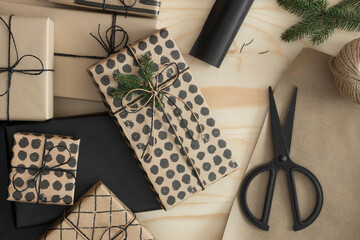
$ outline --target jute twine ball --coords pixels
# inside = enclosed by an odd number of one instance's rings
[[[346,98],[360,105],[360,38],[358,38],[346,44],[341,50],[336,57],[331,58],[329,64],[332,72],[334,73],[335,83],[340,93]]]

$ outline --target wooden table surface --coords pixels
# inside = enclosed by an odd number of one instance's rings
[[[345,43],[359,36],[359,34],[338,31],[325,43],[319,46],[313,46],[306,40],[288,44],[280,41],[280,33],[300,19],[286,12],[278,6],[276,0],[255,0],[253,5],[228,54],[220,69],[212,67],[192,57],[188,54],[215,0],[162,0],[161,12],[159,18],[161,27],[168,27],[171,32],[191,69],[193,74],[204,94],[224,134],[227,138],[237,160],[241,164],[241,169],[178,206],[167,212],[162,210],[143,213],[137,215],[152,231],[159,240],[221,240],[231,206],[236,195],[244,170],[248,163],[257,139],[267,108],[267,99],[266,88],[270,85],[275,86],[282,73],[303,47],[312,47],[327,53],[335,55]],[[56,6],[44,0],[0,0],[5,1],[50,6]],[[240,49],[244,43],[250,42],[253,38],[253,42],[240,53]],[[330,0],[331,5],[339,1]],[[270,50],[264,54],[258,53]]]

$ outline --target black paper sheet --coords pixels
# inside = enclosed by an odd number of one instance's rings
[[[195,43],[190,52],[191,55],[209,64],[219,68],[232,43],[246,16],[251,7],[254,0],[216,0],[216,1]]]
[[[143,172],[139,167],[137,162],[133,156],[131,151],[125,142],[113,120],[106,114],[101,115],[58,119],[46,121],[48,122],[24,123],[20,124],[16,123],[11,126],[7,126],[5,131],[7,138],[9,153],[13,133],[18,132],[50,133],[77,137],[81,139],[80,145],[75,195],[75,200],[79,198],[87,190],[100,179],[134,212],[139,212],[160,209],[161,208],[145,177]],[[15,202],[14,205],[16,217],[16,227],[22,227],[29,226],[51,222],[58,218],[67,207],[64,206],[23,203]],[[7,189],[2,189],[1,195],[6,195]],[[6,185],[7,183],[7,172],[6,175]]]
[[[5,129],[5,123],[0,121],[0,240],[36,240],[50,225],[42,225],[34,227],[29,228],[15,229],[15,216],[12,207],[13,203],[6,200],[7,196],[8,178],[8,166],[6,146]]]

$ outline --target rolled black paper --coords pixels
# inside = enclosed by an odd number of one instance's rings
[[[209,64],[219,68],[232,43],[246,16],[251,7],[254,0],[217,0],[214,5],[195,43],[190,52],[191,55]]]

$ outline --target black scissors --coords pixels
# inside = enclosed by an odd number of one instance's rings
[[[274,151],[274,159],[269,163],[258,167],[247,175],[242,184],[240,191],[240,202],[243,212],[250,222],[260,229],[268,231],[269,228],[268,223],[277,174],[277,173],[281,168],[286,172],[290,195],[294,220],[293,230],[297,231],[305,228],[312,224],[317,218],[321,211],[323,203],[323,193],[320,183],[313,173],[312,173],[307,169],[294,163],[289,157],[293,126],[297,93],[297,88],[295,88],[283,128],[282,129],[271,86],[269,88],[270,112]],[[314,211],[306,220],[302,221],[300,214],[294,178],[294,172],[298,171],[310,179],[316,190],[317,196],[317,202]],[[270,174],[265,203],[261,220],[257,219],[249,210],[246,197],[248,188],[252,180],[261,173],[269,170]]]

